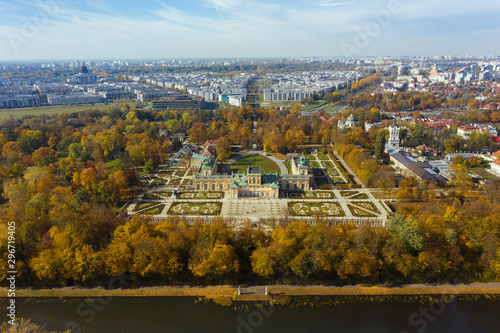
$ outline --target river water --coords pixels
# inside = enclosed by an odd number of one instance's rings
[[[427,303],[390,301],[358,302],[351,304],[296,307],[262,305],[258,306],[251,302],[236,307],[224,307],[213,303],[197,302],[197,298],[152,297],[148,298],[116,298],[87,300],[78,298],[68,299],[17,299],[17,317],[30,317],[36,323],[45,324],[47,329],[62,331],[70,328],[72,332],[104,332],[108,333],[149,332],[195,332],[212,333],[233,332],[237,333],[280,332],[331,332],[410,333],[414,332],[465,333],[500,332],[500,301],[482,299],[475,301],[452,301],[448,303]],[[3,298],[0,302],[4,310],[8,301]]]

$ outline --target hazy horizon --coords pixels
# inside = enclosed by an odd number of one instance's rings
[[[500,28],[495,23],[500,11],[500,2],[489,0],[473,3],[462,0],[457,2],[424,0],[419,2],[368,0],[345,1],[294,1],[274,0],[264,2],[260,0],[188,0],[180,2],[152,0],[142,2],[107,0],[87,0],[80,2],[65,0],[52,0],[28,1],[23,0],[10,3],[0,0],[0,61],[60,59],[113,59],[254,58],[371,56],[422,56],[468,54],[500,54]]]

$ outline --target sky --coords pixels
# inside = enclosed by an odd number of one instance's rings
[[[220,58],[317,57],[350,56],[383,56],[484,55],[500,55],[500,1],[496,0],[304,0],[185,0],[181,1],[161,0],[0,0],[0,60],[40,60],[57,59],[76,60],[117,59]]]

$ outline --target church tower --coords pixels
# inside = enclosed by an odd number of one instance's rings
[[[399,136],[400,128],[395,124],[394,124],[389,127],[389,137],[387,143],[389,145],[395,148],[400,148],[399,141]]]

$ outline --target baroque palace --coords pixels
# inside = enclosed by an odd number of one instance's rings
[[[248,197],[279,198],[280,191],[305,191],[311,188],[313,181],[313,174],[309,166],[309,161],[303,156],[291,159],[292,171],[292,175],[263,174],[261,167],[255,166],[247,168],[247,174],[238,173],[230,175],[224,175],[216,174],[217,166],[217,159],[211,156],[207,156],[202,163],[192,165],[192,167],[200,168],[194,178],[195,191],[220,191],[229,192],[229,197],[232,199],[243,197]]]

